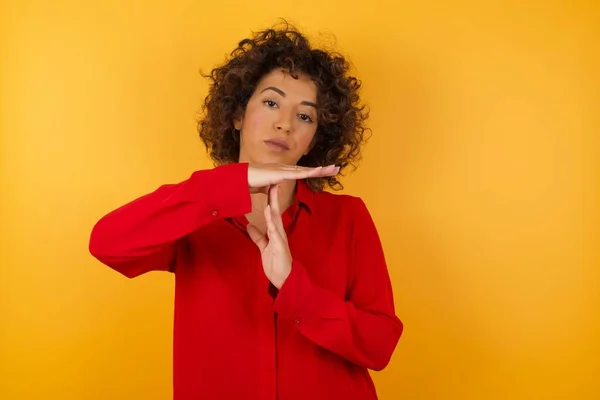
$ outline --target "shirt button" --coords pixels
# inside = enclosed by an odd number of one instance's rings
[[[300,322],[300,319],[295,319],[294,322],[294,324],[300,324],[301,320]]]
[[[212,214],[213,217],[217,217],[218,216],[218,212],[217,210],[213,210],[211,214]]]

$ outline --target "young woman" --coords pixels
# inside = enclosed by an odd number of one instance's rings
[[[312,48],[305,36],[290,27],[269,29],[241,42],[224,65],[214,69],[210,75],[212,84],[205,102],[205,115],[199,124],[199,133],[216,165],[214,169],[194,171],[183,183],[165,185],[107,214],[94,226],[90,240],[90,253],[103,263],[130,278],[155,270],[173,271],[176,280],[174,322],[174,396],[175,400],[200,399],[290,400],[347,399],[365,400],[378,398],[368,370],[382,370],[388,363],[404,328],[395,313],[392,290],[380,239],[366,206],[359,197],[323,192],[324,187],[339,188],[338,173],[358,159],[364,138],[366,114],[359,104],[359,82],[348,74],[348,64],[341,55]]]

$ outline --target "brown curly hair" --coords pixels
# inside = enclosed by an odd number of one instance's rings
[[[203,116],[198,123],[199,135],[215,165],[239,162],[239,136],[234,130],[233,121],[236,114],[245,108],[258,83],[263,76],[277,68],[286,69],[293,78],[299,73],[307,74],[317,85],[318,125],[310,152],[299,160],[298,165],[313,167],[337,164],[341,171],[348,166],[355,168],[361,156],[361,145],[367,141],[365,123],[368,117],[365,106],[360,104],[359,91],[362,82],[348,74],[350,67],[348,62],[340,53],[313,48],[304,35],[284,21],[283,27],[275,27],[255,33],[253,37],[241,40],[223,65],[215,68],[206,76],[210,81],[210,88],[203,105]],[[309,186],[316,191],[322,190],[326,184],[332,189],[339,190],[344,188],[337,176],[331,177],[306,179]]]

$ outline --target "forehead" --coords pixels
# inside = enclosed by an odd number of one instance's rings
[[[295,99],[316,102],[317,98],[317,88],[315,84],[308,75],[301,73],[295,74],[297,79],[290,75],[289,72],[280,69],[276,69],[263,76],[257,87],[257,92],[259,93],[266,88],[272,86],[282,90],[286,95],[286,97],[294,98]]]

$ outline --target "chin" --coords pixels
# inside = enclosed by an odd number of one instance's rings
[[[288,154],[284,153],[269,153],[267,154],[262,154],[252,158],[259,163],[273,163],[289,165],[296,165],[297,161],[292,157]]]
[[[268,164],[272,163],[290,165],[296,165],[299,160],[299,158],[294,154],[293,150],[290,150],[282,152],[271,151],[258,148],[254,148],[253,151],[242,151],[240,155],[240,162],[246,161],[251,163],[264,164]]]

